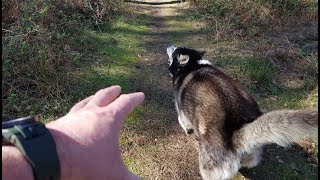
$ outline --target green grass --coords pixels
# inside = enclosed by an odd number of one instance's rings
[[[127,92],[130,88],[130,77],[134,67],[132,65],[139,61],[138,55],[142,50],[143,44],[140,40],[139,35],[148,32],[148,28],[144,24],[140,24],[136,19],[127,19],[124,17],[120,17],[111,24],[100,25],[97,27],[92,27],[87,29],[83,32],[89,43],[93,43],[89,49],[93,48],[96,50],[88,55],[84,54],[82,59],[78,60],[83,65],[76,71],[72,73],[82,80],[80,92],[75,92],[75,94],[82,94],[76,98],[82,98],[91,94],[104,87],[116,84],[121,86],[123,92]],[[84,38],[82,36],[78,38]]]
[[[302,150],[297,146],[292,147],[288,149],[285,149],[275,145],[272,145],[265,148],[264,160],[257,167],[250,169],[246,169],[244,168],[239,171],[246,177],[254,179],[317,179],[317,166],[313,165],[306,161],[306,156]]]
[[[3,104],[5,104],[3,115],[14,117],[25,116],[31,114],[40,114],[40,119],[45,122],[65,114],[70,109],[72,105],[84,98],[91,95],[102,88],[117,84],[121,86],[124,93],[129,92],[131,81],[130,77],[135,63],[139,61],[138,54],[142,52],[143,45],[139,36],[148,32],[148,27],[138,20],[123,16],[116,18],[110,23],[95,25],[89,22],[85,22],[81,24],[81,28],[77,26],[69,29],[66,33],[67,34],[62,40],[64,44],[68,45],[73,52],[68,54],[72,55],[71,62],[73,63],[72,67],[59,70],[53,74],[44,74],[51,71],[45,69],[47,66],[43,63],[43,70],[36,73],[42,73],[53,83],[46,95],[35,96],[29,92],[19,93],[24,91],[13,92],[4,100]],[[42,74],[37,75],[41,78]]]
[[[312,91],[307,95],[307,98],[303,101],[301,102],[303,103],[305,107],[310,107],[314,108],[318,107],[318,90],[316,89]]]
[[[223,59],[219,59],[216,61],[216,65],[221,67],[225,67],[226,69],[231,68],[238,67],[240,68],[240,72],[244,74],[246,80],[251,82],[254,89],[255,88],[264,88],[270,85],[274,73],[273,70],[271,63],[267,60],[265,59],[261,59],[253,57],[249,57],[249,58],[227,59],[229,60]]]
[[[138,159],[131,156],[129,156],[123,159],[125,164],[131,172],[132,172],[137,175],[141,174],[141,166],[139,166],[139,163],[141,163],[139,159],[138,161]]]
[[[143,123],[142,120],[142,116],[145,109],[144,107],[140,106],[138,107],[131,113],[130,112],[130,116],[126,119],[125,123],[125,127],[129,129],[135,129],[138,125],[139,127],[139,124]]]
[[[278,85],[273,82],[277,72],[274,69],[269,61],[265,59],[252,57],[244,58],[235,59],[220,59],[216,60],[216,65],[224,69],[230,75],[241,82],[250,90],[257,99],[260,105],[264,109],[279,109],[283,108],[294,109],[310,107],[317,107],[317,99],[318,95],[317,90],[314,90],[316,83],[312,78],[306,79],[302,88],[296,89],[289,89]]]
[[[306,89],[292,90],[282,89],[276,88],[278,87],[273,87],[274,89],[267,95],[270,97],[258,97],[258,100],[261,106],[265,109],[279,109],[283,108],[290,109],[295,109],[311,107],[315,107],[315,103],[311,106],[308,105],[308,94],[310,92]],[[269,98],[272,97],[274,98]]]

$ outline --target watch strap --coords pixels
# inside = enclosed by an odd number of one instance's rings
[[[12,135],[10,141],[19,149],[29,162],[32,167],[35,180],[60,180],[60,164],[56,149],[56,145],[52,136],[48,129],[40,122],[36,123],[28,126],[20,125],[15,126],[8,131],[12,131],[10,134]]]

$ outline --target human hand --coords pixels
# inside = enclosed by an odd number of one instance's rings
[[[73,106],[68,114],[55,121],[52,121],[46,125],[49,130],[52,134],[56,142],[59,157],[61,166],[61,179],[74,179],[78,180],[83,179],[138,179],[138,177],[131,173],[125,166],[120,156],[119,141],[120,130],[124,120],[133,109],[143,102],[144,98],[144,94],[140,92],[130,94],[120,95],[121,89],[119,86],[113,86],[99,91],[94,95],[87,98]]]

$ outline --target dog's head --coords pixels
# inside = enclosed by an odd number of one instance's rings
[[[173,46],[169,46],[166,50],[169,58],[168,60],[169,66],[169,70],[171,74],[172,75],[181,70],[181,69],[195,67],[196,65],[205,64],[211,64],[209,61],[205,60],[202,59],[203,55],[207,52],[203,51],[199,51],[185,47],[176,47],[172,45]]]

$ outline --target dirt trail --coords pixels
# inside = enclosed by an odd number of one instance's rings
[[[145,92],[146,97],[141,114],[142,120],[133,127],[135,128],[125,127],[122,134],[122,147],[124,160],[129,168],[131,170],[145,179],[201,179],[198,170],[197,155],[193,140],[186,136],[178,124],[174,106],[171,81],[167,65],[166,48],[170,43],[171,38],[168,31],[166,23],[166,17],[177,15],[179,9],[183,8],[186,4],[181,4],[159,5],[130,5],[136,13],[145,14],[152,17],[150,26],[151,32],[147,35],[141,37],[141,39],[147,46],[144,52],[141,56],[141,60],[136,66],[136,70],[133,76],[135,83],[132,88],[136,90]]]
[[[131,91],[141,91],[145,93],[146,99],[143,105],[137,110],[139,122],[127,123],[123,129],[121,138],[121,147],[124,160],[129,169],[144,179],[173,179],[194,180],[201,179],[198,166],[198,158],[195,145],[195,141],[184,133],[178,123],[176,113],[174,107],[171,79],[168,70],[166,51],[166,47],[172,44],[175,38],[173,34],[182,35],[185,41],[181,42],[187,45],[191,43],[196,47],[195,43],[200,42],[208,38],[202,30],[204,23],[200,22],[195,22],[192,27],[182,32],[175,30],[174,23],[183,26],[183,22],[178,22],[178,17],[187,7],[185,3],[177,3],[179,4],[156,5],[128,4],[128,7],[134,11],[135,16],[142,15],[148,18],[147,25],[151,31],[141,36],[141,41],[145,45],[143,53],[140,54],[140,60],[135,66],[135,70],[132,75],[132,84]],[[292,148],[290,152],[279,148],[272,147],[267,149],[263,158],[264,159],[258,168],[248,171],[243,171],[237,175],[236,179],[276,179],[281,177],[282,169],[278,172],[273,172],[282,167],[274,158],[278,156],[284,157],[290,159],[290,157],[302,157],[303,161],[302,152],[299,147]],[[250,55],[255,50],[243,48],[235,41],[228,44],[218,44],[211,46],[205,44],[200,47],[208,52],[208,57],[213,57],[223,54],[228,56],[237,54],[237,57],[241,57],[246,53]],[[274,174],[279,174],[278,178],[273,178]],[[272,150],[272,155],[268,152]],[[276,148],[277,153],[273,152]]]

